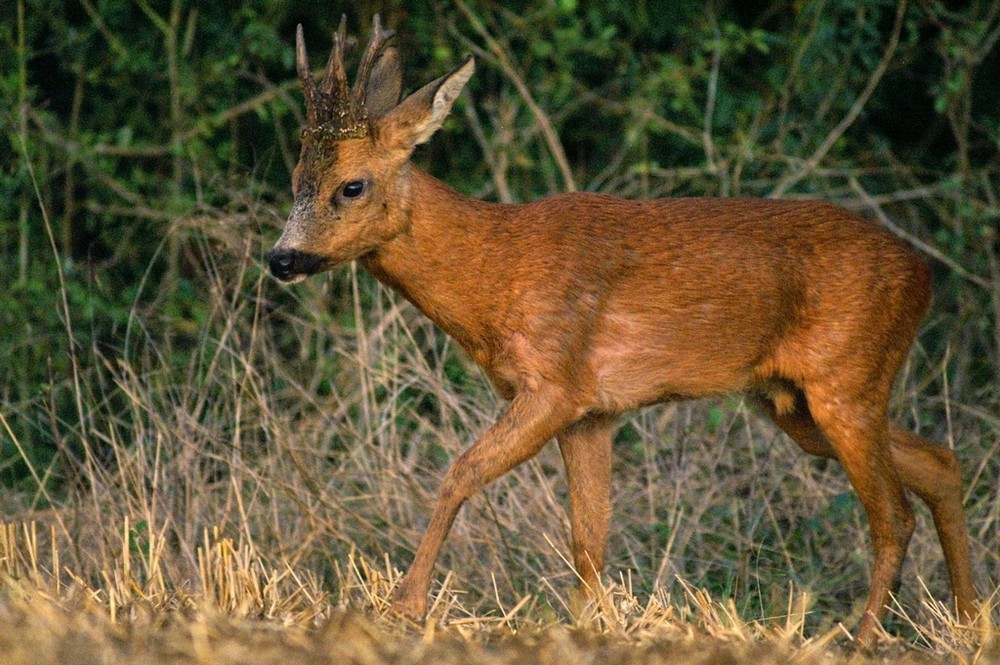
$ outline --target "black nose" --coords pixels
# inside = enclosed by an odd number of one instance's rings
[[[296,252],[293,250],[273,248],[269,251],[268,258],[270,271],[278,280],[286,281],[293,276]]]
[[[313,275],[331,267],[331,262],[328,257],[301,251],[301,250],[274,247],[268,253],[269,270],[276,278],[282,281],[289,281],[297,277]]]

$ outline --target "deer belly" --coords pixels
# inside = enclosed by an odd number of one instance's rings
[[[672,399],[701,397],[744,390],[751,384],[755,369],[766,354],[766,332],[729,325],[710,324],[692,319],[677,320],[637,317],[617,317],[596,336],[588,354],[588,362],[594,378],[598,401],[603,407],[618,411]]]

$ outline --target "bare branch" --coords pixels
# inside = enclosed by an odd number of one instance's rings
[[[889,42],[880,61],[872,73],[866,86],[839,124],[829,133],[823,142],[805,162],[798,171],[787,174],[769,194],[771,198],[779,197],[811,173],[836,142],[853,123],[859,115],[883,77],[898,45],[907,3],[907,0],[900,0],[897,9],[895,21]]]
[[[484,131],[480,120],[473,103],[469,102],[464,108],[475,138],[480,147],[489,166],[492,178],[499,198],[502,203],[513,203],[514,199],[508,185],[506,173],[508,160],[505,152],[494,149]]]
[[[515,86],[541,127],[545,140],[561,174],[566,190],[572,192],[577,190],[575,182],[562,145],[547,115],[538,105],[525,82],[516,70],[507,55],[497,42],[489,33],[478,18],[463,0],[457,0],[457,5],[468,19],[478,34],[483,38],[504,74],[508,77]]]
[[[718,168],[715,159],[715,150],[712,135],[712,128],[717,91],[721,57],[721,34],[715,17],[714,10],[709,10],[709,18],[715,40],[715,47],[712,51],[711,70],[708,85],[702,139],[708,169],[714,174]]]
[[[852,176],[848,180],[851,187],[876,215],[881,223],[892,232],[946,265],[959,276],[980,287],[988,290],[992,289],[992,284],[986,279],[972,273],[942,252],[936,248],[909,233],[892,222],[879,203],[865,190],[856,177]]]

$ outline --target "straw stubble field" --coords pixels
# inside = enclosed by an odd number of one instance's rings
[[[556,617],[547,601],[527,596],[509,609],[497,603],[491,611],[472,610],[447,580],[436,596],[428,621],[418,624],[389,616],[385,611],[399,572],[380,568],[353,554],[338,573],[336,597],[322,590],[313,575],[269,568],[246,546],[207,532],[198,553],[199,568],[188,589],[167,588],[158,555],[164,543],[153,540],[146,552],[131,552],[130,532],[123,532],[122,552],[95,587],[64,570],[71,581],[63,585],[50,571],[59,567],[58,548],[42,553],[43,536],[34,524],[6,525],[0,537],[3,584],[0,594],[0,661],[6,664],[73,663],[339,663],[378,665],[385,663],[757,663],[996,662],[1000,657],[1000,641],[985,620],[978,628],[956,626],[942,608],[930,606],[932,623],[912,628],[924,639],[920,647],[886,634],[874,651],[855,650],[842,626],[811,636],[803,634],[809,596],[789,593],[786,615],[753,621],[743,619],[732,602],[713,601],[705,591],[684,584],[679,599],[659,591],[642,603],[626,585],[610,584],[597,602],[569,616]]]

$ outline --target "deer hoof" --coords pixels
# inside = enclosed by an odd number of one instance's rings
[[[395,615],[416,621],[423,620],[427,612],[427,606],[426,599],[412,594],[399,593],[393,600],[389,612]]]

